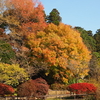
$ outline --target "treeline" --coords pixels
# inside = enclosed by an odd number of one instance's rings
[[[87,80],[90,77],[94,78],[93,77],[97,79],[98,82],[99,78],[99,69],[100,65],[99,63],[100,58],[99,47],[100,43],[99,40],[100,30],[99,28],[94,36],[91,31],[87,31],[83,28],[79,27],[72,28],[72,26],[61,23],[61,19],[59,11],[57,9],[53,9],[48,16],[47,14],[46,16],[43,6],[40,2],[34,2],[31,0],[4,0],[1,1],[0,10],[0,63],[0,82],[3,83],[11,85],[14,87],[16,87],[20,84],[30,79],[35,79],[41,77],[45,79],[51,87],[51,88],[55,88],[57,86],[60,88],[64,85],[83,81],[86,77]]]
[[[97,29],[96,33],[94,35],[91,30],[88,30],[88,31],[80,27],[75,27],[75,29],[79,31],[83,40],[84,43],[87,47],[89,51],[91,51],[92,58],[91,58],[89,66],[90,71],[89,72],[90,77],[92,77],[98,81],[99,81],[99,79],[100,73],[99,75],[100,71],[100,29]]]

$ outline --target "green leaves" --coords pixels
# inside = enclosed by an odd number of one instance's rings
[[[14,59],[15,58],[15,54],[10,44],[9,44],[5,42],[0,40],[0,62],[11,64],[11,62],[12,64],[11,59]]]
[[[57,9],[53,9],[50,13],[49,17],[48,15],[47,17],[47,21],[48,23],[52,23],[56,25],[60,25],[59,24],[61,21],[61,17],[58,15],[60,14]]]
[[[96,49],[96,42],[92,35],[92,32],[91,31],[87,31],[84,29],[80,27],[75,27],[75,29],[79,31],[84,43],[90,51],[95,51]]]

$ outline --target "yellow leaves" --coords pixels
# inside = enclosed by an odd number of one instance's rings
[[[47,33],[57,32],[58,31],[58,27],[52,23],[50,24],[49,25],[44,31]]]
[[[58,65],[62,68],[66,70],[67,66],[67,58],[66,60],[63,56],[58,58],[57,59]]]
[[[64,77],[63,76],[62,81],[67,84],[68,83],[68,79]]]
[[[36,40],[31,40],[28,42],[29,46],[30,44],[32,48],[34,48],[39,47],[40,41]]]
[[[34,40],[36,37],[35,33],[29,33],[27,37],[29,41],[30,40]]]
[[[45,37],[46,33],[42,31],[39,32],[38,31],[36,36],[38,37],[36,38],[41,38]]]
[[[83,78],[87,75],[88,75],[89,69],[88,68],[86,69],[82,69],[84,70],[80,73],[79,74],[80,77]]]
[[[65,53],[63,51],[62,56],[63,58],[67,59],[69,56]]]
[[[36,57],[37,55],[37,58],[41,58],[42,56],[41,55],[42,51],[40,47],[36,47],[38,48],[34,48],[33,47],[32,52]]]
[[[30,41],[27,42],[30,47],[33,48],[39,47],[41,40],[42,39],[36,39],[35,35],[31,33],[28,37],[28,40]]]
[[[90,53],[82,41],[82,38],[80,37],[80,33],[79,33],[73,29],[68,25],[64,25],[62,22],[61,24],[57,26],[53,24],[48,25],[44,31],[41,31],[36,34],[35,33],[34,39],[29,39],[29,41],[31,41],[30,47],[31,47],[33,51],[33,55],[36,55],[38,59],[42,60],[48,63],[49,67],[49,70],[57,74],[53,75],[56,77],[60,77],[59,72],[65,72],[70,71],[67,73],[71,73],[68,75],[74,76],[72,75],[78,74],[82,74],[86,75],[87,71],[84,69],[88,69],[84,66],[88,66],[88,63],[90,59],[91,58]],[[62,80],[67,82],[67,80],[66,79],[62,79]],[[65,73],[64,73],[62,77],[66,76]],[[83,70],[83,74],[82,72]]]
[[[16,64],[9,65],[9,64],[0,63],[0,82],[3,82],[10,85],[18,85],[19,83],[20,82],[24,80],[27,80],[29,76],[28,75],[25,70],[26,69],[20,68],[18,64],[14,65]]]

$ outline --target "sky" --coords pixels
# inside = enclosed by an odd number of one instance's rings
[[[100,29],[100,0],[40,0],[42,3],[43,4],[46,15],[50,15],[49,14],[52,10],[52,9],[56,8],[59,12],[61,17],[62,17],[62,22],[65,24],[71,25],[73,27],[78,26],[84,28],[86,30],[91,30],[93,33],[94,34],[96,33],[97,29]]]

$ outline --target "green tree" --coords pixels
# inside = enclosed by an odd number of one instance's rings
[[[51,14],[47,16],[47,22],[50,23],[54,23],[55,25],[59,25],[59,23],[60,23],[62,19],[61,19],[59,11],[57,9],[53,9],[50,13]]]
[[[0,62],[11,64],[12,63],[12,59],[15,59],[15,53],[12,48],[10,44],[9,44],[4,41],[0,40]]]
[[[93,52],[94,51],[96,51],[96,42],[94,38],[91,30],[87,31],[84,29],[80,27],[76,27],[74,28],[80,32],[80,36],[82,37],[84,43],[87,47],[89,50]]]

